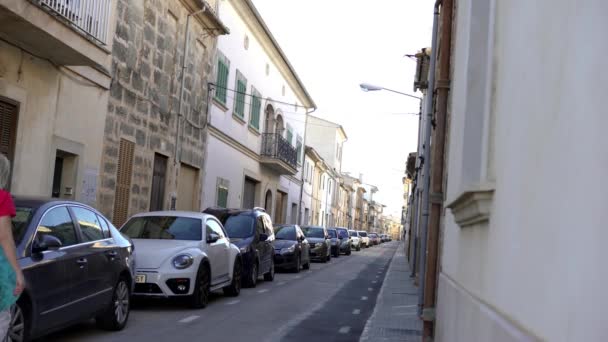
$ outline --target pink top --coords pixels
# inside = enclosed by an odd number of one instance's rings
[[[16,213],[16,211],[14,203],[10,193],[4,190],[0,190],[0,217],[5,216],[15,217]]]

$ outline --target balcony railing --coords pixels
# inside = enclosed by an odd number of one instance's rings
[[[277,159],[287,164],[293,168],[293,169],[297,169],[297,152],[295,148],[284,138],[280,134],[274,133],[263,133],[262,136],[262,149],[261,154],[262,156]]]
[[[85,34],[93,38],[103,44],[106,44],[110,15],[111,0],[31,0],[41,6],[49,9],[54,13],[62,17]]]

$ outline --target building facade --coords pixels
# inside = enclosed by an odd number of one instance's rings
[[[264,207],[276,223],[296,223],[300,202],[304,154],[304,123],[307,110],[314,109],[315,105],[287,58],[250,0],[229,0],[220,2],[219,16],[231,30],[231,34],[220,38],[214,63],[216,74],[209,118],[209,138],[206,148],[208,152],[203,190],[203,208],[212,206],[246,208]]]
[[[154,1],[129,1],[119,0],[117,8],[117,27],[112,44],[112,82],[105,126],[101,177],[98,208],[117,224],[121,224],[127,217],[138,212],[163,209],[200,210],[200,196],[204,164],[206,108],[208,103],[208,83],[211,79],[217,36],[228,33],[228,28],[217,18],[217,2],[188,0]]]
[[[22,195],[52,197],[81,201],[95,206],[98,190],[104,126],[111,79],[111,51],[116,19],[120,10],[116,0],[98,1],[99,9],[95,12],[80,2],[64,4],[54,1],[5,0],[0,5],[0,150],[12,163],[11,193]]]

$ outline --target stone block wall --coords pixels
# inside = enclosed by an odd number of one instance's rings
[[[181,0],[117,0],[117,24],[112,46],[112,81],[106,119],[98,196],[98,209],[112,219],[114,207],[120,139],[126,139],[135,143],[130,199],[128,211],[129,215],[149,210],[150,204],[152,173],[155,152],[168,157],[165,188],[164,209],[170,209],[171,194],[177,194],[177,185],[179,166],[175,162],[175,149],[183,50],[187,16],[190,12]],[[193,17],[190,21],[190,36],[185,75],[182,113],[186,116],[182,123],[181,161],[199,170],[198,187],[202,182],[202,171],[206,141],[202,127],[206,121],[208,83],[213,81],[213,62],[216,49],[217,37],[204,29],[199,21]]]

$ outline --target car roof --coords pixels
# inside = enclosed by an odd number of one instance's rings
[[[90,207],[89,205],[76,201],[67,200],[58,198],[54,198],[44,197],[13,195],[13,201],[16,207],[25,207],[37,209],[44,206],[49,205],[65,204],[86,206]]]
[[[146,212],[137,214],[131,217],[149,217],[160,216],[181,217],[191,218],[204,219],[211,218],[211,217],[215,218],[214,216],[209,214],[190,211],[154,211],[150,212]]]
[[[261,215],[266,214],[265,210],[260,208],[246,209],[232,208],[214,207],[210,207],[203,210],[203,213],[212,215],[219,219],[220,221],[224,222],[228,216],[244,215],[249,215],[257,217]]]
[[[300,227],[303,228],[316,228],[325,229],[324,227],[320,226],[305,225],[305,226]]]

